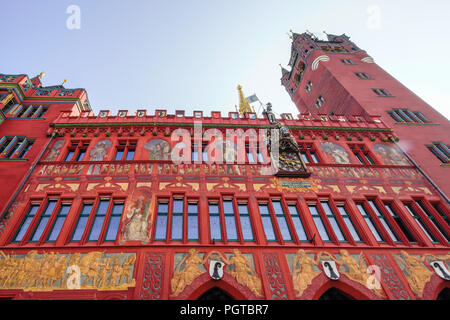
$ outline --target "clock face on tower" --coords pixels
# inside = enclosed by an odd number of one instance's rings
[[[303,164],[298,154],[299,153],[291,152],[281,152],[279,155],[279,166],[280,170],[287,172],[295,172],[300,171],[304,169]]]

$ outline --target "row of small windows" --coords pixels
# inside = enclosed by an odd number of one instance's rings
[[[416,111],[415,112],[408,110],[410,109],[403,108],[401,109],[393,109],[389,111],[387,111],[390,115],[396,122],[403,123],[430,123],[431,121],[420,112]]]
[[[34,143],[35,139],[29,139],[23,136],[5,136],[0,139],[0,159],[12,160],[15,159],[24,159],[25,156],[31,148]]]
[[[441,142],[432,142],[434,143],[430,145],[426,145],[426,146],[442,163],[446,164],[450,163],[450,145],[447,145]]]
[[[261,223],[266,241],[282,243],[315,242],[319,237],[323,242],[344,243],[362,243],[368,241],[356,216],[360,215],[377,242],[393,245],[397,243],[418,243],[416,229],[420,229],[432,243],[441,243],[447,245],[449,238],[449,215],[440,203],[421,200],[402,203],[404,210],[392,202],[371,198],[355,201],[357,211],[352,211],[349,201],[338,201],[326,198],[315,200],[306,200],[307,211],[300,210],[297,201],[292,201],[281,198],[257,199],[257,214],[251,214],[248,200],[229,196],[218,198],[211,198],[207,200],[209,239],[211,243],[246,242],[255,242],[255,224]],[[100,197],[96,199],[85,199],[78,211],[76,222],[71,226],[67,242],[80,244],[91,243],[99,244],[116,240],[124,209],[125,200],[111,197]],[[38,244],[55,242],[61,234],[73,201],[55,196],[43,201],[32,201],[23,220],[10,242],[21,244],[32,243]],[[199,200],[175,195],[169,198],[161,198],[157,200],[156,220],[153,240],[166,242],[175,241],[200,241]],[[418,227],[412,225],[403,217],[409,213]],[[307,220],[312,220],[315,230],[308,226]]]
[[[28,105],[16,104],[12,99],[9,103],[4,106],[2,110],[5,115],[9,118],[35,119],[42,119],[45,114],[50,107],[47,105]]]
[[[375,158],[373,154],[365,144],[349,143],[348,146],[360,164],[367,165],[378,165],[383,163]],[[65,154],[63,160],[69,162],[88,160],[85,157],[90,144],[90,141],[72,141]],[[114,157],[114,161],[130,161],[134,160],[137,146],[137,141],[124,141],[118,141]],[[298,142],[299,151],[303,161],[307,164],[317,164],[324,163],[321,156],[312,143],[306,143]],[[259,149],[257,144],[245,144],[245,163],[254,164],[264,164],[268,163],[268,154]],[[206,162],[213,159],[214,155],[211,155],[208,144],[194,144],[192,149],[191,160],[194,162]],[[448,147],[442,144],[438,144],[439,149],[439,153],[443,159],[448,158]],[[224,151],[223,158],[224,161],[237,161],[238,157],[235,152],[230,154]],[[438,148],[434,146],[428,146],[431,148]]]

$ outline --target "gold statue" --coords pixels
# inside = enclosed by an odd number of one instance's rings
[[[196,249],[190,249],[187,255],[181,260],[177,266],[173,277],[171,281],[171,296],[176,296],[180,294],[184,289],[184,288],[192,283],[194,279],[201,275],[204,271],[200,270],[199,265],[205,262],[199,257]],[[185,265],[184,269],[180,272],[180,268],[184,263]]]
[[[363,255],[362,251],[359,256],[360,258],[359,264],[355,259],[355,258],[350,255],[347,250],[340,250],[341,258],[337,259],[332,255],[327,252],[323,253],[336,262],[338,265],[347,267],[348,271],[343,270],[345,269],[340,268],[340,272],[346,275],[350,279],[359,283],[368,288],[369,279],[373,275],[367,272],[367,268],[364,263]],[[372,289],[378,296],[383,296],[383,292],[380,287],[380,289]]]
[[[419,297],[421,297],[423,293],[423,290],[426,284],[430,279],[433,273],[422,264],[426,259],[427,255],[425,255],[420,258],[413,256],[402,250],[400,255],[395,256],[403,263],[405,269],[403,270],[408,274],[407,279],[408,283],[412,291]]]
[[[262,296],[262,286],[261,281],[247,259],[243,255],[237,248],[232,250],[233,255],[229,261],[227,262],[230,266],[234,266],[234,270],[229,271],[231,275],[236,278],[237,282],[243,285],[248,287],[254,294],[258,296]]]
[[[111,258],[105,258],[101,259],[103,255],[101,252],[91,252],[82,256],[80,253],[68,254],[63,255],[51,252],[38,255],[37,251],[33,250],[24,256],[18,256],[6,255],[0,251],[0,288],[5,289],[22,289],[26,291],[51,291],[57,289],[75,289],[69,284],[79,283],[82,275],[85,279],[82,286],[79,285],[76,289],[82,289],[93,288],[103,290],[122,290],[135,285],[135,280],[129,278],[135,263],[136,255],[134,254],[128,255],[121,264],[119,258],[124,254],[113,254],[115,270],[110,265]],[[108,286],[105,284],[108,274],[110,274],[110,282]],[[74,275],[78,279],[74,283]],[[75,272],[76,269],[81,270],[81,272]],[[115,283],[118,278],[119,284]]]
[[[321,252],[318,253],[315,260],[309,257],[304,249],[300,249],[296,254],[294,259],[293,266],[293,279],[294,289],[297,296],[301,296],[306,288],[312,283],[312,281],[320,272],[314,271],[314,266],[318,264],[320,260]]]
[[[255,112],[253,108],[250,105],[244,96],[241,85],[238,85],[237,90],[238,88],[239,98],[239,112],[240,116],[246,115],[244,114],[246,113],[250,113]]]

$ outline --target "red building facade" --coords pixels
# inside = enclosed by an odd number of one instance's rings
[[[43,102],[50,105],[46,115],[33,120],[9,117],[11,106],[6,100],[1,109],[6,116],[0,127],[1,136],[25,136],[36,140],[23,156],[20,144],[13,153],[22,161],[6,158],[1,162],[2,224],[0,235],[0,297],[15,299],[129,299],[168,300],[225,298],[244,299],[336,299],[341,298],[406,300],[448,298],[449,240],[449,210],[447,200],[396,145],[397,132],[378,116],[306,115],[283,114],[276,120],[268,107],[264,118],[250,112],[205,115],[199,110],[188,116],[182,109],[170,115],[164,110],[138,110],[133,116],[124,110],[114,115],[103,109],[96,116],[89,108],[85,91],[65,105],[58,104],[57,93],[68,89],[57,87]],[[0,88],[9,94],[23,91],[24,76],[2,76]],[[273,162],[276,141],[280,141],[278,170],[272,172]],[[27,104],[28,96],[14,95],[18,104]],[[182,154],[185,161],[176,162],[175,156]],[[225,163],[211,162],[218,155]]]

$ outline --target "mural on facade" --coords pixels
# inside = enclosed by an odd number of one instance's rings
[[[207,271],[203,265],[205,259],[203,259],[204,254],[200,253],[195,249],[190,249],[187,254],[174,254],[174,265],[176,265],[173,277],[170,284],[171,288],[171,296],[177,296],[184,290],[186,286],[190,285],[197,277]]]
[[[56,289],[87,289],[110,290],[124,290],[135,285],[135,279],[133,279],[134,268],[136,257],[136,253],[113,253],[91,252],[85,254],[77,253],[69,254],[47,253],[39,254],[34,250],[25,255],[16,255],[10,254],[6,255],[0,251],[0,288],[5,289],[22,289],[25,291],[52,291]]]
[[[257,296],[262,296],[262,283],[257,273],[256,273],[252,254],[243,254],[237,249],[233,249],[231,253],[223,254],[214,250],[206,254],[200,253],[195,249],[190,249],[187,254],[175,253],[174,260],[175,269],[174,274],[171,280],[171,296],[177,296],[199,276],[207,271],[205,265],[209,263],[209,259],[222,261],[226,266],[224,272],[228,273],[235,278],[238,283],[245,286]]]
[[[122,227],[119,237],[120,241],[141,241],[142,243],[146,243],[150,240],[150,236],[152,231],[152,223],[154,214],[152,206],[152,193],[146,188],[138,188],[133,193],[127,204],[125,211],[126,213],[123,218]]]
[[[348,154],[344,148],[343,147],[336,144],[329,142],[325,142],[327,143],[323,143],[321,147],[323,151],[332,156],[336,164],[349,164],[350,162]]]
[[[448,266],[450,262],[450,253],[445,256],[437,257],[430,254],[426,254],[422,256],[418,255],[409,254],[405,251],[401,251],[400,254],[394,255],[400,267],[404,273],[407,279],[409,286],[416,296],[422,297],[425,286],[430,280],[432,275],[434,274],[432,267],[430,265],[431,260],[439,260],[444,262]]]
[[[382,144],[377,144],[373,146],[374,150],[374,151],[380,155],[384,163],[384,164],[403,165],[410,165],[410,164],[403,154],[394,147],[388,145]]]
[[[90,153],[90,160],[93,161],[100,161],[104,160],[105,155],[107,154],[107,150],[111,145],[112,144],[110,140],[105,139],[98,142],[97,143]]]
[[[311,284],[314,278],[320,274],[322,270],[319,266],[320,262],[326,260],[333,260],[339,268],[339,272],[345,275],[351,280],[357,282],[370,289],[376,294],[381,297],[385,296],[380,286],[373,286],[373,277],[364,260],[363,254],[349,254],[347,250],[341,250],[339,254],[331,254],[327,252],[318,252],[317,254],[300,249],[295,255],[291,254],[286,255],[292,274],[292,278],[295,292],[297,297],[300,297]]]
[[[344,250],[340,250],[340,254],[335,254],[334,256],[327,252],[322,255],[326,256],[337,263],[335,264],[339,265],[339,271],[348,277],[349,279],[359,283],[363,286],[368,288],[372,290],[375,294],[381,297],[384,297],[384,293],[380,285],[373,285],[373,281],[374,277],[371,272],[368,266],[365,262],[365,258],[362,252],[358,255],[359,254],[351,254],[346,250],[342,249]]]
[[[314,259],[314,253],[307,253],[305,250],[301,249],[294,255],[292,263],[288,264],[293,267],[291,270],[294,289],[296,296],[301,296],[310,284],[311,285],[312,281],[316,276],[320,274],[321,270],[317,267],[320,260],[320,252]],[[288,261],[292,259],[291,255],[287,256]]]
[[[149,152],[149,160],[170,160],[171,156],[170,157],[171,149],[169,144],[167,141],[159,139],[152,139],[143,147],[150,151]]]
[[[65,140],[59,140],[55,142],[52,148],[49,152],[44,161],[55,161],[58,156],[60,155],[61,149],[65,142]]]

